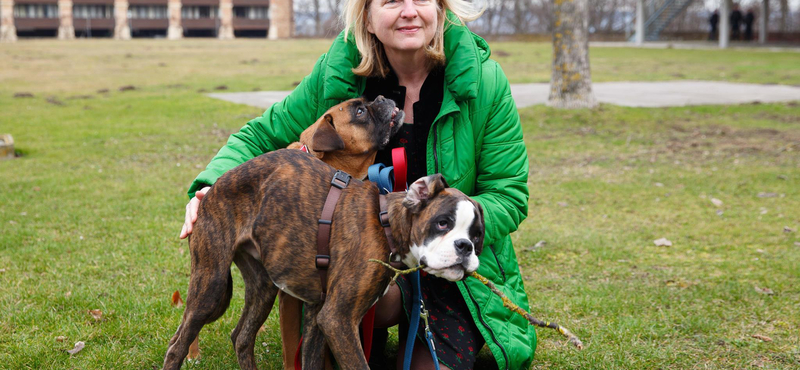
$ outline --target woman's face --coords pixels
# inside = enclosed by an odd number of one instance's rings
[[[421,50],[431,43],[437,28],[437,5],[435,0],[372,0],[369,6],[369,15],[367,30],[378,38],[384,46],[385,50],[391,52],[404,52]]]

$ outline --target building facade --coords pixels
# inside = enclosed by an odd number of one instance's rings
[[[14,41],[19,37],[56,37],[60,39],[73,39],[77,37],[106,37],[125,40],[134,37],[165,37],[171,39],[179,39],[185,37],[214,37],[222,39],[231,39],[237,37],[255,37],[284,38],[293,37],[292,0],[270,0],[0,0],[0,41]],[[288,17],[288,20],[270,20],[270,12],[281,17]]]

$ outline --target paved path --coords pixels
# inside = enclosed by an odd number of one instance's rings
[[[646,42],[642,45],[637,45],[633,42],[619,41],[601,41],[588,43],[590,47],[618,47],[637,48],[660,49],[681,49],[704,50],[720,50],[718,41],[668,41]],[[730,41],[728,50],[764,51],[773,52],[800,52],[800,46],[796,43],[777,43],[759,44],[756,42],[746,42]]]
[[[592,84],[598,102],[631,107],[660,107],[698,105],[736,104],[755,102],[780,102],[800,100],[800,87],[787,86],[701,81],[670,81],[666,82],[609,82]],[[236,103],[249,105],[266,109],[274,103],[283,99],[289,91],[262,91],[260,92],[223,93],[212,93],[208,96]],[[519,108],[546,103],[549,92],[549,84],[534,83],[530,84],[511,84],[512,94]]]

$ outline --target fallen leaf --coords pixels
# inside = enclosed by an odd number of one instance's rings
[[[71,297],[72,293],[71,291],[67,291],[65,294],[65,298],[67,298]]]
[[[796,247],[800,247],[800,242],[794,242],[794,244]]]
[[[721,210],[717,210],[716,213],[719,216],[721,216],[725,213]]]
[[[171,305],[174,307],[180,307],[185,303],[182,299],[178,290],[176,290],[172,295],[171,301]]]
[[[200,358],[199,341],[198,343],[199,337],[197,337],[192,343],[189,348],[189,351],[187,355],[187,359],[192,360],[197,360]]]
[[[756,286],[755,289],[757,292],[768,295],[774,295],[774,291],[768,288],[761,288]]]
[[[42,189],[38,186],[34,186],[36,187],[33,187],[33,190],[38,192],[39,191]]]
[[[664,185],[663,183],[657,182],[653,184],[657,187],[663,187]]]
[[[769,337],[764,335],[758,334],[753,334],[752,337],[760,340],[765,342],[769,342],[773,341],[772,338]]]
[[[715,206],[719,207],[723,205],[723,202],[720,200],[716,198],[712,198],[711,201]]]
[[[267,326],[263,325],[259,328],[258,333],[266,332],[266,327]]]
[[[66,338],[65,336],[58,336],[55,338],[57,342],[62,342],[67,339]]]
[[[564,202],[558,202],[557,204],[562,207],[567,207],[568,205],[568,203]]]
[[[535,251],[545,246],[547,241],[541,240],[538,242],[533,246],[526,248],[529,251]]]
[[[654,241],[654,242],[656,246],[665,246],[669,247],[672,246],[672,242],[665,238],[661,238]]]
[[[77,341],[79,342],[76,342],[73,349],[71,350],[67,350],[67,352],[71,355],[73,355],[79,352],[85,347],[85,343],[81,341]]]
[[[791,233],[795,231],[795,229],[792,229],[787,226],[784,226],[784,230],[783,228],[784,233]]]
[[[758,253],[761,253],[762,254],[766,252],[762,249],[756,249],[757,254]]]
[[[778,195],[777,193],[767,192],[761,192],[757,194],[757,197],[762,198],[770,198],[777,197]]]
[[[6,271],[5,267],[4,269],[3,267],[1,270],[0,268],[0,273],[5,273]]]
[[[98,321],[102,320],[102,316],[103,314],[101,310],[99,309],[91,309],[93,310],[88,310],[88,312],[94,319],[94,320]]]
[[[691,286],[691,282],[682,281],[678,281],[670,279],[671,280],[666,280],[665,283],[667,286],[674,287],[678,287],[682,289],[685,289]]]

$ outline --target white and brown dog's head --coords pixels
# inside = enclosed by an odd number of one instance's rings
[[[454,281],[461,280],[479,267],[478,255],[482,252],[485,228],[481,206],[457,189],[449,188],[441,175],[435,174],[418,180],[410,186],[402,202],[404,217],[400,217],[402,225],[395,225],[396,218],[392,216],[393,228],[399,226],[401,230],[398,242],[403,248],[401,255],[402,261],[409,266],[423,265],[425,271],[439,277]],[[397,239],[398,233],[394,233]]]

